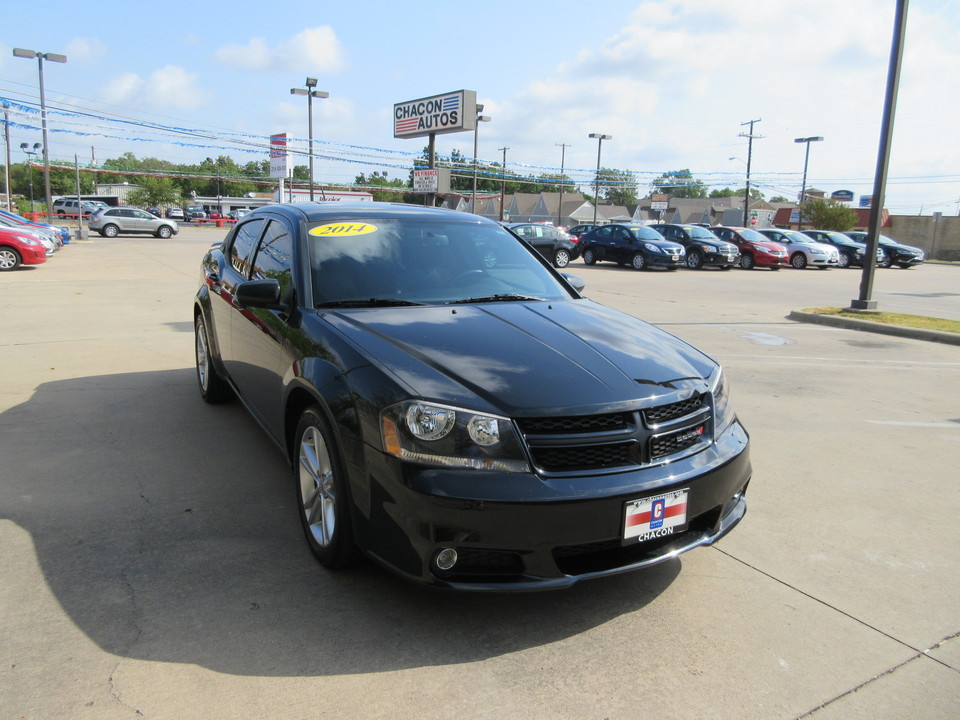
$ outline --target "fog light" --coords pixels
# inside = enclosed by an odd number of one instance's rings
[[[437,568],[442,571],[447,571],[453,568],[459,558],[455,549],[449,548],[443,548],[437,555],[434,562]]]

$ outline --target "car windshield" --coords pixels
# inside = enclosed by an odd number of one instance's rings
[[[630,231],[639,239],[644,240],[663,241],[664,237],[659,232],[652,228],[645,226],[640,225],[636,226],[629,226]]]
[[[708,240],[716,242],[720,239],[707,229],[697,226],[685,226],[685,229],[691,238]]]
[[[541,299],[546,300],[570,299],[571,294],[543,264],[516,238],[500,226],[474,222],[374,218],[345,222],[324,222],[309,228],[309,249],[315,306],[434,304]]]
[[[792,242],[799,243],[811,243],[816,242],[810,237],[801,232],[792,230],[782,230],[783,234]]]
[[[740,236],[746,241],[755,243],[758,242],[770,242],[770,239],[757,231],[748,228],[739,231]]]

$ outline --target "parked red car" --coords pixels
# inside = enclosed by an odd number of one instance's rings
[[[8,271],[17,269],[21,265],[37,265],[46,262],[46,249],[40,241],[32,236],[17,231],[13,229],[0,228],[0,271]]]
[[[735,244],[740,252],[739,266],[743,269],[752,269],[756,267],[768,267],[772,270],[776,270],[780,267],[789,265],[788,251],[783,245],[770,239],[753,229],[740,227],[709,227],[710,231],[723,240]]]

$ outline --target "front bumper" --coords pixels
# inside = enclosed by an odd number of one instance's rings
[[[717,266],[721,267],[726,266],[733,266],[738,264],[740,256],[739,254],[731,255],[716,253],[705,253],[703,265]]]
[[[370,557],[411,580],[435,586],[474,591],[521,591],[566,588],[581,580],[631,571],[665,561],[698,546],[712,544],[731,530],[746,513],[745,492],[751,476],[747,433],[736,421],[711,446],[696,455],[664,465],[608,475],[546,478],[530,474],[498,474],[418,468],[366,448],[369,472],[362,491],[353,493],[357,506],[354,518],[358,541]],[[687,489],[687,526],[667,536],[640,542],[622,541],[626,505],[630,501],[657,496],[679,489]],[[435,563],[438,553],[449,547],[457,552],[459,562],[444,572]]]

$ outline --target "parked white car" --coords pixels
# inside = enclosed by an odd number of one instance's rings
[[[823,269],[830,267],[840,267],[839,252],[835,246],[817,242],[810,237],[799,231],[771,228],[757,230],[770,239],[781,244],[787,249],[790,265],[798,270],[811,266]]]

